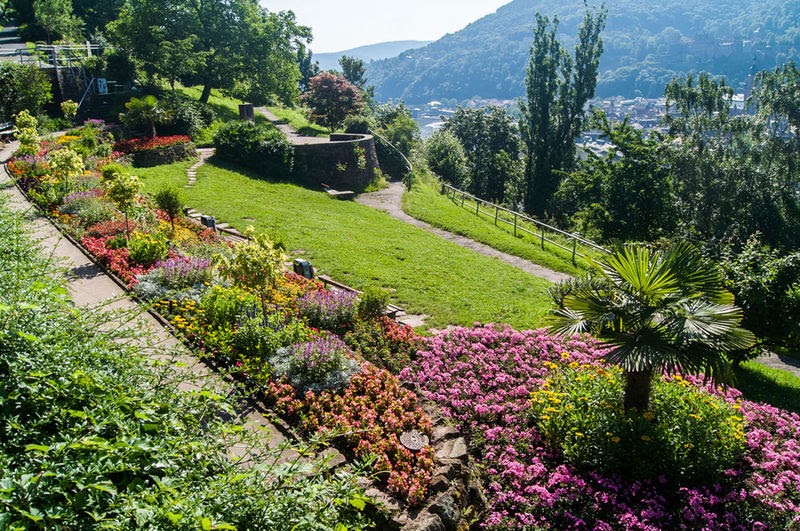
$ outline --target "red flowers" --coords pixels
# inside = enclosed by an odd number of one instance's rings
[[[175,135],[174,136],[147,138],[136,138],[128,140],[120,141],[114,144],[114,151],[126,154],[162,148],[184,143],[188,143],[192,141],[187,135]]]

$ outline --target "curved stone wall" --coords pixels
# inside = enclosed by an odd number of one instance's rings
[[[320,186],[343,190],[361,191],[369,184],[379,166],[374,140],[371,135],[349,134],[332,134],[329,142],[295,144],[295,157],[294,174],[297,179],[311,186]]]

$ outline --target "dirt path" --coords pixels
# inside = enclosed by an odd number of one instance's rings
[[[282,120],[265,107],[259,107],[254,110],[263,115],[278,129],[285,135],[292,145],[304,145],[329,143],[330,139],[327,137],[317,137],[303,136],[286,122]]]
[[[356,201],[362,204],[385,212],[394,218],[410,224],[432,233],[442,238],[486,256],[496,258],[528,273],[555,283],[568,279],[569,275],[551,270],[524,259],[495,249],[487,245],[475,241],[469,238],[440,229],[410,216],[402,210],[402,199],[405,189],[404,183],[399,182],[393,182],[386,189],[371,193],[362,194],[357,197]]]

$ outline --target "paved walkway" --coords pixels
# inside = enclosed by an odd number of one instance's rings
[[[263,115],[278,129],[285,135],[292,145],[304,145],[330,143],[329,137],[317,137],[303,136],[293,128],[286,122],[282,120],[273,113],[266,107],[259,107],[254,110]]]
[[[19,61],[19,57],[16,53],[18,49],[25,49],[27,45],[18,38],[18,28],[15,26],[5,26],[0,31],[0,60]],[[29,58],[30,53],[26,51],[24,55]]]
[[[486,256],[496,258],[528,273],[555,283],[568,279],[569,275],[546,268],[524,259],[495,249],[489,246],[460,235],[438,228],[410,216],[402,210],[402,197],[405,191],[405,185],[400,182],[393,182],[384,190],[359,195],[356,199],[357,202],[385,212],[396,219],[400,220],[437,235],[442,238]]]
[[[12,183],[4,164],[16,149],[17,143],[0,144],[0,189],[0,195],[7,197],[7,207],[22,213],[30,226],[30,232],[45,256],[52,256],[65,270],[69,291],[76,306],[92,311],[103,310],[115,310],[108,326],[129,328],[142,331],[138,340],[143,351],[154,358],[169,362],[183,380],[179,387],[184,390],[194,390],[209,384],[221,394],[235,396],[235,391],[232,385],[200,361],[157,320],[129,297],[124,289],[78,247],[69,240],[45,217],[41,216],[38,212]],[[238,413],[246,429],[257,434],[260,441],[267,446],[276,447],[286,440],[280,430],[272,424],[245,399],[237,404]],[[230,448],[232,457],[246,458],[251,450],[243,445],[235,444]],[[293,459],[297,454],[293,452],[285,452],[284,459]]]

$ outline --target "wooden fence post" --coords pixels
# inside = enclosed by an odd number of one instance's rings
[[[541,247],[543,251],[545,248],[545,239],[544,228],[542,228],[541,239]]]
[[[572,261],[573,265],[577,264],[575,259],[576,253],[577,239],[573,239]]]
[[[466,192],[462,192],[461,207],[463,208],[465,200]]]
[[[515,212],[514,217],[514,235],[516,238],[517,234],[517,215]]]
[[[476,216],[479,216],[479,214],[480,200],[476,200]]]
[[[494,222],[497,227],[499,212],[499,207],[496,207],[496,211],[495,218]]]

